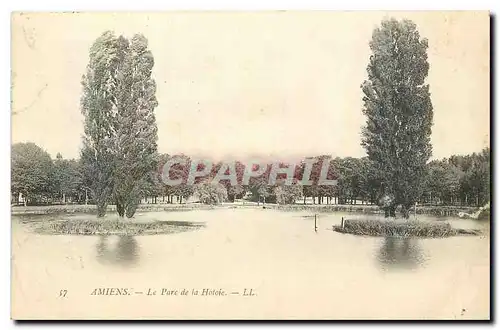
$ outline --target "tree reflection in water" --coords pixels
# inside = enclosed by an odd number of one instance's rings
[[[131,266],[137,263],[139,258],[139,248],[138,244],[136,240],[133,236],[128,236],[126,235],[118,237],[118,241],[114,244],[115,246],[111,248],[108,240],[108,236],[101,235],[96,245],[97,257],[98,261],[104,264],[112,264],[124,266]]]
[[[425,261],[425,258],[417,240],[413,239],[392,237],[385,237],[378,252],[377,259],[380,266],[384,269],[415,269],[424,265]]]

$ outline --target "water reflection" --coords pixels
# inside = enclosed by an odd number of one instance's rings
[[[114,244],[110,243],[109,236],[101,235],[96,245],[97,257],[98,261],[104,264],[112,264],[124,266],[132,266],[138,262],[139,258],[139,246],[136,240],[133,236],[119,236],[117,242]]]
[[[420,248],[418,240],[405,238],[387,237],[383,239],[382,247],[380,247],[377,255],[377,259],[382,269],[415,269],[422,266],[425,262],[425,258],[421,248]]]

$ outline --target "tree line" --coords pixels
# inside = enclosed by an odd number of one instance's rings
[[[305,203],[307,197],[315,204],[380,204],[384,193],[381,182],[372,171],[373,166],[368,157],[356,158],[351,157],[333,158],[326,156],[313,157],[321,160],[313,165],[310,178],[314,183],[309,186],[302,186],[296,183],[303,179],[304,161],[296,166],[292,185],[284,185],[285,175],[278,174],[276,185],[268,185],[268,179],[271,167],[276,162],[268,162],[266,170],[261,176],[250,178],[248,185],[243,185],[243,175],[245,167],[242,162],[236,162],[237,185],[233,185],[227,180],[221,180],[219,184],[212,181],[223,162],[216,163],[209,175],[197,178],[194,185],[188,185],[187,180],[191,158],[185,155],[176,155],[158,154],[157,159],[158,166],[150,180],[144,181],[139,200],[149,198],[152,203],[185,203],[187,199],[194,197],[203,203],[214,204],[227,201],[231,202],[246,197],[255,202],[286,204]],[[94,176],[87,173],[83,159],[64,159],[59,153],[54,160],[46,151],[32,143],[17,143],[12,146],[12,169],[11,188],[13,201],[17,201],[20,192],[28,204],[67,203],[97,203],[90,189]],[[490,201],[490,149],[486,148],[480,152],[462,156],[455,155],[441,160],[434,160],[426,164],[425,179],[422,193],[417,200],[418,204],[437,205],[481,206]],[[167,186],[162,179],[162,165],[172,157],[183,157],[187,163],[173,165],[170,171],[172,179],[181,178],[182,184]],[[337,185],[318,185],[322,161],[330,161],[328,179],[337,179]],[[106,203],[115,204],[111,194]],[[289,164],[283,162],[277,162],[284,167]]]

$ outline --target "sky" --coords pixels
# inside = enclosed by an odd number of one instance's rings
[[[434,111],[434,122],[432,135],[433,159],[476,152],[489,145],[490,134],[489,83],[489,16],[486,12],[188,12],[124,13],[17,13],[12,15],[12,131],[12,143],[32,141],[50,153],[53,158],[59,152],[66,158],[78,157],[83,131],[83,117],[80,111],[81,77],[85,73],[90,46],[99,35],[108,29],[128,37],[141,32],[147,39],[155,60],[153,75],[157,85],[158,106],[155,110],[157,120],[159,152],[172,154],[181,153],[218,159],[243,159],[249,157],[302,157],[326,154],[343,157],[360,157],[366,155],[361,145],[361,128],[366,121],[362,113],[362,93],[360,86],[365,79],[370,54],[369,43],[373,29],[380,25],[381,20],[390,17],[411,19],[416,23],[421,36],[428,39],[429,73],[428,79]]]

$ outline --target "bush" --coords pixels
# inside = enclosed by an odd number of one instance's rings
[[[212,205],[219,204],[227,200],[227,190],[222,184],[213,182],[203,182],[195,185],[195,196],[199,199],[201,203]]]
[[[276,202],[279,204],[293,204],[295,203],[297,199],[301,198],[303,195],[303,190],[302,186],[296,185],[279,185],[281,186],[277,186],[274,190],[274,193],[276,197]]]

